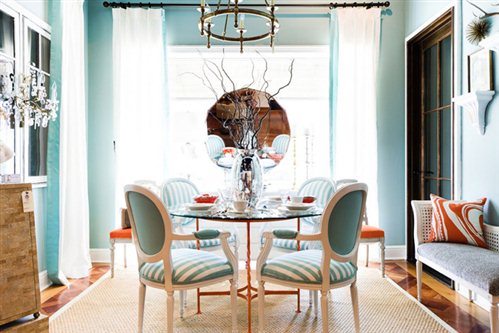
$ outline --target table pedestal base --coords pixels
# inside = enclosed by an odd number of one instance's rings
[[[247,244],[246,269],[247,277],[247,285],[237,290],[237,296],[247,301],[248,331],[248,333],[252,332],[251,317],[251,311],[252,301],[258,297],[257,289],[251,285],[251,251],[250,247],[251,243],[250,228],[250,222],[246,222]],[[197,314],[202,314],[201,309],[200,300],[202,296],[230,296],[230,291],[201,291],[198,287],[197,292]],[[295,290],[265,290],[265,295],[297,295],[297,306],[296,313],[300,313],[300,289]],[[297,231],[300,232],[300,218],[297,218]],[[196,229],[199,230],[199,219],[196,219]],[[300,251],[300,243],[298,240],[297,245],[297,250]],[[197,247],[199,250],[199,241],[197,241]]]

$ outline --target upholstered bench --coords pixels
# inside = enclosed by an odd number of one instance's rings
[[[421,301],[422,278],[422,263],[443,274],[471,291],[484,298],[490,303],[490,318],[491,332],[499,333],[498,311],[499,295],[499,227],[484,224],[484,236],[488,249],[478,247],[470,245],[438,242],[427,243],[431,231],[432,208],[431,201],[411,201],[415,220],[415,229],[414,233],[417,264],[417,290],[418,300]]]

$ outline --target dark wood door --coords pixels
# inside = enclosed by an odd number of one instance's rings
[[[451,200],[453,193],[453,142],[452,138],[453,126],[452,101],[453,91],[453,13],[451,9],[427,28],[408,42],[408,62],[407,109],[408,135],[407,139],[408,157],[407,183],[408,191],[407,209],[408,213],[407,236],[407,259],[414,261],[414,224],[410,200],[428,200],[431,194],[435,194]]]

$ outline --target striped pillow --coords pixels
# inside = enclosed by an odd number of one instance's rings
[[[433,212],[430,235],[428,241],[431,242],[446,242],[467,244],[480,247],[487,248],[487,245],[484,239],[483,232],[483,207],[488,199],[484,198],[474,201],[469,202],[448,200],[432,194],[430,196],[433,208]]]

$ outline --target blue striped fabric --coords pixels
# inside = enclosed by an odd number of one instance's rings
[[[297,242],[296,240],[284,239],[274,239],[273,242],[273,246],[279,248],[285,249],[288,250],[292,250],[296,251],[297,249]],[[300,250],[305,250],[309,249],[310,245],[311,242],[307,241],[304,241],[300,242]]]
[[[172,264],[173,264],[172,279],[173,284],[179,285],[190,284],[207,281],[225,276],[229,276],[233,274],[233,269],[227,259],[211,253],[201,251],[186,249],[171,250]],[[164,272],[163,261],[155,263],[145,263],[140,267],[139,272],[141,277],[151,282],[164,283]]]
[[[284,154],[287,152],[288,146],[289,146],[290,136],[286,134],[282,134],[275,137],[272,143],[272,149],[278,154]]]
[[[329,178],[318,177],[316,178],[312,178],[303,183],[298,192],[298,196],[312,196],[316,198],[316,205],[323,209],[329,200],[333,195],[335,191],[335,187],[333,182]],[[310,225],[315,226],[320,223],[320,217],[310,217],[308,218],[303,218],[302,221]]]
[[[223,153],[223,149],[225,148],[225,144],[222,138],[216,135],[208,135],[206,142],[206,146],[209,157],[213,160],[217,160],[221,157]]]
[[[318,250],[307,250],[288,254],[269,260],[262,268],[261,275],[285,281],[301,283],[316,284],[322,283],[322,275],[320,270],[322,257],[322,251]],[[355,277],[357,271],[357,267],[351,263],[342,263],[331,260],[329,276],[330,284],[339,283]]]
[[[162,199],[168,209],[192,202],[194,197],[200,193],[195,184],[190,181],[186,179],[180,178],[173,178],[165,182],[162,189]],[[182,225],[186,225],[190,224],[194,222],[194,218],[184,218],[181,222]]]

